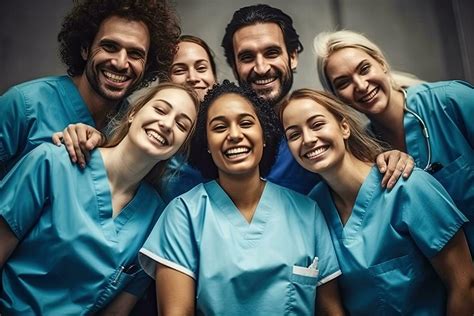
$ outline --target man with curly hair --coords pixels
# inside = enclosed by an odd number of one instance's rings
[[[277,112],[280,106],[285,100],[293,85],[293,74],[298,64],[298,55],[303,51],[303,47],[293,23],[292,18],[281,10],[265,4],[259,4],[243,7],[234,12],[231,20],[228,24],[222,41],[222,45],[227,62],[232,69],[239,83],[249,85],[258,95],[271,103]],[[277,159],[268,176],[270,181],[302,193],[308,193],[319,180],[319,177],[304,170],[293,158],[284,140],[280,146]],[[381,172],[386,172],[381,185],[394,184],[403,171],[407,177],[414,165],[413,159],[406,154],[398,151],[391,151],[377,156],[377,164]]]
[[[93,126],[100,131],[104,129],[110,117],[117,113],[127,96],[140,87],[146,86],[169,68],[175,51],[180,29],[175,15],[164,0],[85,0],[76,2],[72,10],[65,18],[58,36],[62,61],[67,67],[67,75],[42,78],[13,86],[0,99],[0,179],[13,167],[17,160],[42,142],[51,140],[51,135],[73,123],[82,123]]]

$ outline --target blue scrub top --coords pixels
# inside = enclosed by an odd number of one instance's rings
[[[280,143],[276,160],[267,177],[267,180],[300,193],[307,194],[321,179],[318,175],[308,171],[301,167],[294,159],[288,147],[286,140],[284,138]],[[164,200],[168,202],[174,198],[186,192],[198,184],[206,182],[210,180],[203,177],[199,171],[187,164],[182,157],[172,158],[169,167],[170,172],[167,177],[164,177],[162,188],[162,195]]]
[[[392,190],[388,191],[380,187],[382,176],[374,166],[359,190],[350,218],[343,227],[328,186],[322,182],[311,191],[310,196],[317,199],[326,219],[342,272],[339,282],[343,303],[351,315],[446,315],[446,294],[444,286],[428,260],[438,253],[462,226],[467,219],[458,210],[446,191],[433,177],[419,169],[415,169],[408,180],[400,179]]]
[[[122,290],[140,296],[151,280],[138,266],[137,254],[165,205],[154,189],[145,183],[140,185],[134,197],[116,217],[112,219],[112,204],[107,175],[99,150],[92,151],[89,166],[83,170],[72,164],[65,148],[45,143],[33,150],[17,163],[0,183],[0,214],[20,241],[17,247],[4,266],[2,273],[2,292],[0,298],[0,310],[6,315],[82,315],[96,312],[105,306]]]
[[[316,203],[307,197],[269,182],[266,185],[250,225],[245,219],[229,197],[216,181],[200,185],[175,199],[168,205],[140,252],[140,262],[147,273],[154,278],[157,262],[177,270],[193,278],[196,282],[196,311],[205,315],[314,315],[316,291],[317,285],[323,284],[339,276],[340,272],[325,220]],[[314,268],[309,266],[317,256],[319,261]]]
[[[21,157],[43,142],[50,142],[53,133],[64,129],[68,124],[81,122],[94,127],[95,123],[88,109],[71,78],[67,76],[58,76],[56,77],[47,77],[23,83],[9,89],[4,95],[0,96],[0,180],[6,174]]]
[[[463,81],[446,81],[446,82],[428,83],[412,87],[407,90],[407,107],[417,113],[424,121],[428,129],[431,148],[432,162],[442,163],[443,168],[432,174],[444,187],[451,196],[458,207],[470,221],[464,228],[471,252],[474,257],[474,122],[474,87]],[[417,166],[423,168],[427,165],[428,154],[426,140],[423,135],[420,124],[412,114],[405,112],[404,121],[407,151],[415,160]]]

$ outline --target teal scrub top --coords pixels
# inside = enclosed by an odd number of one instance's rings
[[[380,187],[382,176],[374,166],[359,190],[351,215],[343,227],[326,182],[321,183],[310,192],[310,196],[318,201],[326,219],[342,273],[339,282],[343,303],[350,315],[408,315],[425,316],[446,315],[446,293],[443,284],[432,267],[429,260],[438,253],[462,226],[466,220],[442,186],[431,176],[420,169],[415,169],[407,180],[400,179],[392,190],[388,191]]]
[[[42,78],[17,85],[9,89],[4,95],[0,96],[0,180],[6,174],[21,157],[43,142],[50,142],[53,133],[64,129],[68,124],[81,122],[94,127],[95,123],[88,109],[71,78],[67,76],[55,76]]]
[[[137,257],[139,251],[165,205],[154,189],[144,182],[140,185],[134,197],[116,217],[112,218],[111,195],[105,168],[99,150],[92,151],[89,167],[83,170],[72,164],[65,148],[45,143],[26,154],[0,183],[0,215],[20,241],[17,247],[2,269],[2,292],[0,298],[0,311],[5,315],[82,315],[96,312],[105,306],[119,293],[123,290],[139,297],[151,280],[139,267]]]
[[[251,223],[247,222],[230,198],[215,180],[199,186],[175,199],[168,205],[140,252],[139,260],[142,266],[149,275],[154,277],[157,262],[177,270],[193,278],[196,283],[196,314],[213,315],[314,315],[316,291],[317,285],[324,284],[340,275],[340,271],[324,217],[315,202],[305,196],[267,181]]]
[[[422,84],[407,89],[407,107],[418,114],[423,120],[427,126],[431,148],[432,162],[440,163],[443,167],[432,174],[444,187],[451,196],[458,207],[470,221],[464,228],[471,252],[474,257],[474,121],[474,87],[464,81],[448,81],[442,82]],[[426,141],[419,123],[412,114],[405,112],[404,121],[407,151],[415,160],[417,166],[423,168],[427,165],[428,153]]]

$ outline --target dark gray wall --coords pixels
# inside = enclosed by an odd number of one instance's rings
[[[474,78],[474,22],[469,18],[474,10],[474,1],[470,0],[312,0],[274,0],[264,2],[282,9],[293,17],[305,49],[301,55],[295,81],[295,88],[304,87],[320,87],[316,74],[312,53],[312,39],[320,31],[341,28],[352,29],[364,33],[379,44],[386,53],[394,69],[410,72],[428,81],[451,79],[466,79],[472,82]],[[63,15],[72,7],[72,1],[60,0],[16,0],[18,1],[0,1],[0,74],[0,94],[11,85],[34,78],[46,75],[64,73],[65,69],[59,61],[56,39]],[[225,63],[220,44],[225,26],[236,9],[257,2],[241,0],[228,1],[218,0],[174,0],[181,21],[183,33],[193,34],[204,38],[210,45],[216,54],[220,79],[228,78],[233,79],[232,73]]]

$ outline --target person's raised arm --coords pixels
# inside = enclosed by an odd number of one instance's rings
[[[53,134],[52,139],[53,143],[60,147],[63,142],[67,150],[73,163],[78,163],[83,169],[90,158],[90,151],[95,148],[104,144],[106,139],[103,134],[91,126],[81,123],[70,124],[61,132],[57,132]]]
[[[376,163],[378,168],[380,172],[384,174],[381,185],[389,189],[393,188],[395,184],[402,175],[405,179],[409,177],[415,166],[414,160],[411,156],[406,153],[396,150],[391,150],[386,152],[379,154],[376,159]]]
[[[471,259],[471,256],[463,230],[459,230],[443,248],[440,252],[431,259],[431,262],[438,275],[445,285],[448,295],[446,315],[451,316],[474,315],[474,266]]]
[[[183,273],[169,267],[157,263],[155,279],[156,281],[157,302],[158,312],[160,316],[190,316],[195,315],[195,282],[193,278]]]

